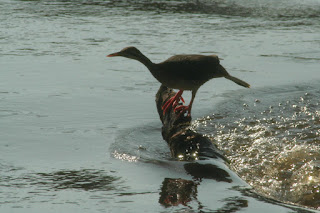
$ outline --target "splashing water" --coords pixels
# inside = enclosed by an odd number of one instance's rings
[[[320,93],[319,86],[302,86],[284,89],[271,89],[267,91],[255,91],[258,93],[253,95],[261,99],[243,100],[236,97],[221,104],[218,108],[218,113],[203,119],[198,120],[194,122],[193,128],[206,133],[213,138],[213,140],[225,153],[240,176],[250,184],[258,191],[266,195],[282,201],[291,202],[320,209],[320,111],[319,107]]]

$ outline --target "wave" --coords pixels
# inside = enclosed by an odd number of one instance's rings
[[[68,13],[68,11],[82,15],[102,15],[107,13],[106,9],[111,8],[123,8],[127,11],[133,10],[146,11],[150,11],[156,13],[201,13],[222,15],[231,16],[251,17],[284,18],[320,18],[320,0],[306,0],[302,1],[296,0],[187,0],[183,1],[161,0],[156,1],[142,0],[107,0],[55,0],[51,1],[47,0],[42,2],[43,4],[50,5],[63,6],[62,15]],[[36,2],[33,0],[20,0],[24,2]],[[56,15],[61,15],[61,13],[53,13]],[[92,10],[88,10],[88,6],[92,8]]]
[[[264,88],[256,90],[253,95],[246,91],[243,95],[237,97],[233,94],[229,95],[228,100],[218,105],[214,115],[195,121],[193,128],[212,136],[213,140],[231,161],[237,172],[243,179],[261,193],[276,199],[316,208],[319,208],[320,174],[320,113],[319,109],[320,103],[320,96],[319,83],[311,83],[307,85],[294,85],[275,88]]]

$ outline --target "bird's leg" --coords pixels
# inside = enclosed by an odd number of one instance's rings
[[[176,106],[177,106],[180,100],[183,102],[184,102],[184,100],[181,95],[182,95],[183,91],[184,90],[180,90],[174,95],[176,96],[174,96],[167,101],[162,107],[163,111],[163,115],[164,114],[168,111],[171,106],[174,108]]]
[[[174,109],[174,112],[179,111],[180,111],[179,114],[179,116],[184,114],[184,113],[188,111],[187,117],[190,117],[191,115],[191,111],[193,103],[197,90],[198,89],[192,91],[192,97],[190,102],[188,106],[184,106],[184,105],[179,106]]]
[[[179,99],[174,101],[174,102],[172,103],[172,108],[175,108],[179,104],[180,100],[182,101],[183,103],[185,103],[184,99],[183,99],[183,97],[180,95]],[[181,99],[179,100],[179,99]]]

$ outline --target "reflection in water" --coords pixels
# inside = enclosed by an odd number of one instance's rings
[[[214,210],[209,209],[201,203],[201,199],[198,198],[199,194],[206,194],[198,190],[200,186],[201,182],[182,179],[180,178],[175,179],[171,178],[165,178],[162,184],[159,201],[160,204],[167,208],[174,206],[182,205],[187,207],[187,212],[191,211],[196,210],[200,212],[210,212],[229,213],[233,212],[244,211],[249,205],[248,198],[253,198],[262,202],[284,207],[289,211],[288,209],[292,210],[292,212],[302,212],[309,213],[314,212],[307,209],[303,209],[297,206],[289,205],[266,197],[256,193],[255,191],[250,188],[246,187],[236,186],[231,187],[231,190],[237,191],[241,193],[241,195],[228,197],[220,200],[223,204],[223,206]],[[214,198],[208,198],[214,202]],[[209,189],[214,190],[214,187]],[[210,196],[207,193],[206,196]]]
[[[221,181],[231,183],[232,181],[228,172],[220,168],[213,164],[209,164],[191,163],[186,163],[184,166],[185,169],[187,173],[191,175],[194,179],[201,181],[203,179],[212,179],[217,181]]]
[[[244,208],[248,207],[248,200],[245,199],[241,197],[231,197],[224,200],[222,201],[226,202],[223,207],[218,209],[216,212],[221,213],[227,213],[236,212]]]
[[[176,206],[180,204],[184,205],[186,206],[188,202],[189,202],[193,200],[197,200],[197,184],[193,181],[186,180],[182,179],[177,179],[165,178],[165,179],[162,184],[160,195],[159,203],[165,206],[165,207]]]
[[[195,202],[199,209],[203,208],[201,204],[197,197],[198,193],[197,188],[201,183],[203,179],[211,179],[215,180],[219,182],[221,181],[231,183],[232,181],[228,172],[224,170],[213,164],[207,163],[203,164],[196,162],[188,163],[187,161],[184,165],[185,171],[193,177],[193,181],[189,180],[185,180],[180,178],[176,179],[169,178],[165,178],[162,184],[159,201],[159,203],[165,206],[165,207],[176,206],[180,204],[187,206],[191,201]],[[238,206],[236,201],[232,198],[233,206]],[[228,207],[232,206],[232,205],[227,205]],[[229,203],[230,199],[226,202]]]
[[[39,91],[44,94],[61,91],[65,94],[74,94],[73,103],[81,107],[88,96],[96,95],[97,100],[105,100],[96,105],[102,105],[116,100],[104,98],[108,89],[116,91],[119,83],[126,82],[130,84],[127,88],[133,88],[137,94],[142,95],[144,90],[150,90],[152,82],[147,86],[135,84],[133,78],[123,78],[105,87],[105,82],[93,81],[82,85],[78,70],[67,69],[63,73],[73,76],[58,84],[61,79],[49,78],[36,70],[44,67],[50,60],[65,65],[64,60],[80,60],[88,64],[95,64],[98,72],[91,72],[83,77],[85,82],[91,77],[110,67],[103,63],[103,70],[89,58],[100,58],[109,47],[129,42],[149,48],[165,44],[175,51],[203,51],[202,47],[196,47],[198,42],[221,51],[226,48],[224,55],[228,54],[228,44],[241,48],[246,46],[243,56],[250,57],[254,55],[269,56],[274,58],[262,57],[262,60],[275,59],[276,63],[288,60],[277,56],[283,56],[310,63],[318,59],[316,47],[319,43],[315,36],[307,36],[318,32],[320,10],[318,0],[276,0],[186,0],[182,1],[160,0],[155,1],[143,0],[44,0],[16,1],[6,0],[0,2],[0,18],[5,29],[2,33],[0,55],[5,57],[4,61],[19,65],[13,67],[12,87],[2,88],[2,100],[9,101],[0,113],[1,119],[13,118],[2,127],[8,126],[14,130],[21,126],[33,135],[44,135],[56,141],[58,136],[44,131],[37,127],[46,126],[43,120],[31,120],[15,113],[16,100],[27,108],[52,110],[57,102],[46,102],[46,97],[40,95]],[[253,185],[261,186],[260,191],[283,200],[288,197],[303,205],[319,206],[319,133],[319,90],[312,92],[305,96],[301,94],[305,101],[287,98],[293,91],[283,92],[286,87],[272,93],[268,103],[268,92],[259,96],[260,101],[246,101],[246,106],[232,101],[227,104],[237,106],[229,111],[222,111],[220,120],[216,115],[208,120],[208,134],[213,134],[215,141],[227,153],[240,174]],[[18,206],[22,201],[34,208],[40,203],[59,199],[57,195],[72,191],[77,193],[67,194],[77,198],[68,200],[80,204],[85,200],[81,196],[85,193],[91,196],[114,197],[113,190],[125,190],[120,178],[111,173],[99,170],[62,170],[46,173],[25,173],[25,170],[5,170],[0,166],[2,174],[0,180],[0,204],[11,203]],[[162,140],[158,128],[154,134],[150,129],[142,132],[136,132],[140,138],[130,133],[122,140],[128,142],[112,150],[115,158],[131,162],[166,160],[170,159],[168,148]],[[57,111],[59,116],[48,116],[48,126],[61,126],[61,120],[54,120],[55,117],[65,117],[75,129],[82,129],[77,119],[84,116],[72,108],[75,117],[68,117],[65,111]],[[114,114],[114,121],[101,111],[86,120],[88,125],[99,126],[96,122],[103,118],[103,122],[119,123],[117,114],[124,108],[119,108]],[[5,145],[11,142],[19,158],[26,157],[23,148],[27,141],[4,137]],[[245,207],[245,200],[234,196],[224,201],[234,209]],[[185,198],[189,193],[192,200],[184,203],[191,203],[196,200],[198,184],[188,182],[190,192],[185,192]],[[79,89],[90,86],[101,88],[98,92]],[[159,167],[150,166],[141,175],[154,172]],[[269,39],[262,35],[278,35],[278,42],[274,43],[275,39]],[[84,138],[94,135],[89,131],[77,136]],[[32,68],[23,70],[20,76],[20,67],[29,64]],[[237,59],[240,69],[246,69],[245,63]],[[163,52],[153,54],[157,59],[168,53]],[[140,117],[131,112],[128,121]],[[36,145],[31,144],[27,146],[37,154]],[[124,172],[124,179],[131,179],[131,173]],[[53,166],[42,163],[40,170]],[[25,96],[28,101],[17,99],[18,95]],[[44,82],[45,86],[36,84],[32,88],[33,82]],[[191,175],[197,180],[206,175]],[[280,97],[286,101],[274,102],[276,97]],[[43,62],[43,65],[30,63],[26,61]],[[129,206],[126,199],[120,207]],[[219,183],[226,185],[229,178],[225,175],[226,181]],[[65,145],[70,146],[70,142],[65,137]],[[143,199],[137,198],[138,203],[144,203]],[[75,134],[73,142],[78,142],[78,138]],[[268,109],[257,110],[262,105]],[[79,144],[80,150],[88,148]],[[29,137],[20,132],[21,138]],[[13,158],[4,159],[16,163]],[[68,201],[65,195],[61,203]],[[90,107],[84,107],[83,111],[87,112]],[[255,78],[262,77],[258,71]],[[145,119],[136,121],[145,124]],[[131,185],[140,184],[140,179]],[[259,66],[267,64],[263,62],[255,65]],[[149,136],[155,134],[159,138],[153,138]],[[148,185],[141,191],[148,191]],[[97,207],[90,205],[94,212]],[[278,69],[288,69],[285,65]],[[4,76],[5,82],[11,78]],[[108,140],[110,135],[103,133]],[[233,58],[237,53],[228,55]],[[60,146],[51,146],[59,150]],[[3,153],[8,149],[2,147]],[[293,43],[304,43],[297,46]],[[110,82],[115,79],[111,75]],[[292,113],[293,108],[298,114]],[[245,120],[237,119],[244,116]],[[243,19],[238,16],[249,17]],[[118,96],[122,94],[114,92]]]
[[[200,184],[200,182],[190,181],[191,180],[177,179],[165,178],[162,184],[159,201],[160,204],[166,207],[176,206],[181,205],[189,207],[190,209],[194,209],[191,203],[196,203],[197,210],[202,210],[205,208],[198,199],[198,192],[197,188]],[[214,211],[215,212],[227,213],[231,212],[235,212],[244,208],[248,207],[248,201],[245,197],[241,197],[235,196],[236,197],[231,197],[221,200],[224,204],[222,207]]]
[[[320,148],[319,143],[320,139],[319,84],[313,85],[295,87],[293,86],[280,91],[275,88],[262,91],[256,91],[256,95],[265,99],[245,100],[241,100],[231,95],[230,99],[219,107],[220,111],[214,110],[218,113],[207,119],[197,121],[193,124],[200,130],[212,135],[214,141],[226,154],[241,177],[258,191],[276,199],[300,204],[316,208],[320,208],[320,163]]]

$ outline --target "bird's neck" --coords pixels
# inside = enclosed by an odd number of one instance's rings
[[[161,74],[159,67],[159,64],[157,64],[153,63],[150,59],[141,53],[140,57],[138,57],[140,58],[135,60],[137,60],[146,66],[154,77],[159,81],[161,82],[160,74]]]
[[[141,56],[137,60],[143,64],[152,72],[152,71],[154,68],[155,64],[147,57],[141,53]]]

